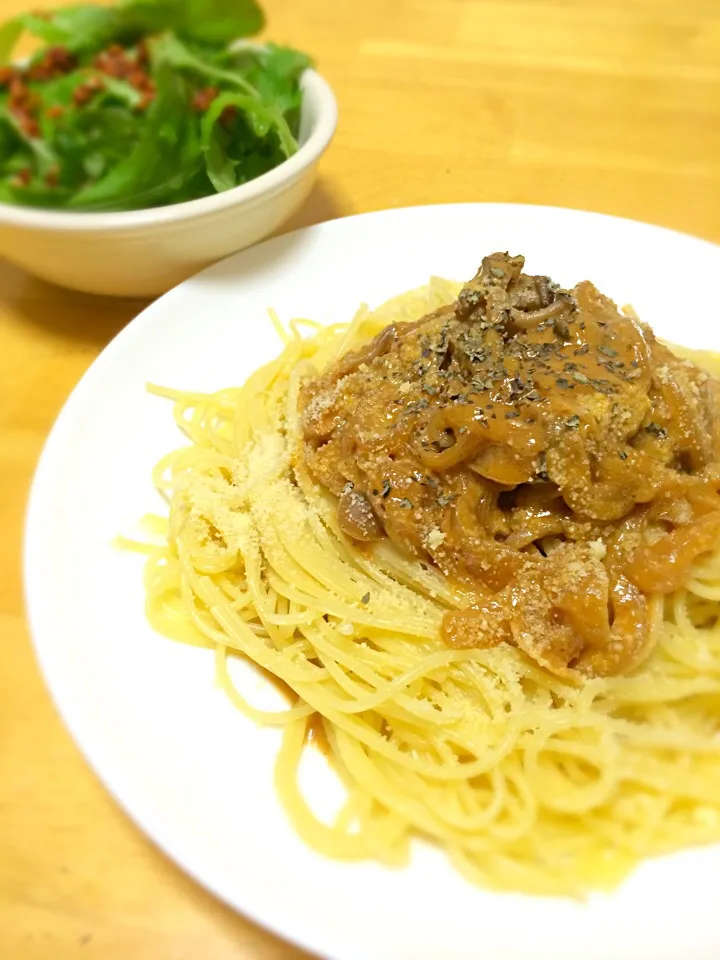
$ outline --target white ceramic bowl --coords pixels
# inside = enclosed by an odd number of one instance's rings
[[[303,99],[298,152],[278,167],[252,181],[223,193],[175,205],[121,213],[74,213],[43,210],[0,204],[0,255],[48,281],[80,291],[115,296],[146,297],[161,294],[207,266],[270,235],[304,202],[312,187],[318,162],[333,137],[337,122],[337,103],[330,87],[318,73],[308,69],[302,79]]]

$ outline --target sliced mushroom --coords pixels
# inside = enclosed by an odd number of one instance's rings
[[[345,534],[355,540],[363,542],[377,541],[382,538],[383,532],[370,503],[362,492],[351,489],[343,492],[339,499],[338,510],[338,520],[341,528]]]

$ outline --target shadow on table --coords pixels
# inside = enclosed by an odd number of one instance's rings
[[[351,214],[355,212],[350,198],[342,193],[338,187],[323,177],[319,177],[306,201],[298,211],[276,231],[275,235],[285,234],[298,229]]]
[[[71,291],[46,282],[5,261],[0,261],[0,315],[10,315],[18,322],[32,324],[52,336],[101,349],[131,320],[147,306],[147,301],[140,299],[107,298]]]

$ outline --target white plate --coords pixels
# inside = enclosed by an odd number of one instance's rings
[[[343,865],[316,856],[292,833],[275,797],[272,773],[278,734],[254,727],[214,688],[212,654],[157,637],[144,622],[141,558],[120,552],[111,544],[117,533],[135,530],[135,519],[158,505],[149,477],[156,459],[179,443],[168,403],[145,394],[146,381],[203,391],[237,384],[280,348],[265,312],[272,305],[282,317],[309,316],[325,321],[349,319],[361,300],[376,304],[437,274],[459,279],[471,277],[482,256],[497,249],[524,253],[531,273],[548,273],[565,285],[587,277],[620,303],[631,302],[660,335],[693,346],[720,347],[720,324],[710,285],[720,276],[720,247],[649,225],[575,211],[521,206],[468,204],[387,211],[331,222],[268,242],[214,267],[171,292],[132,322],[99,358],[70,398],[48,441],[34,483],[27,526],[25,568],[28,609],[37,652],[49,686],[69,728],[99,776],[139,825],[189,873],[228,903],[290,940],[335,960],[460,960],[478,957],[493,960],[713,960],[720,955],[720,915],[717,891],[720,848],[706,848],[646,863],[613,896],[596,896],[588,904],[493,894],[473,888],[454,873],[439,851],[417,843],[410,867],[398,871],[373,864]],[[303,774],[321,806],[333,793],[333,780],[319,754],[310,757]]]

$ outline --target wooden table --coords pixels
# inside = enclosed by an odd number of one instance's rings
[[[720,241],[720,5],[714,0],[412,0],[265,0],[274,38],[311,51],[339,95],[341,126],[312,198],[292,226],[383,207],[465,200],[515,201],[586,208],[651,221]],[[50,426],[72,387],[108,341],[141,309],[139,302],[97,299],[57,290],[0,263],[0,611],[0,957],[10,960],[62,960],[73,957],[119,960],[265,960],[303,956],[231,912],[190,881],[134,828],[89,771],[55,715],[36,668],[24,619],[19,561],[23,514],[32,472]],[[2,16],[34,5],[27,0],[1,0]]]

